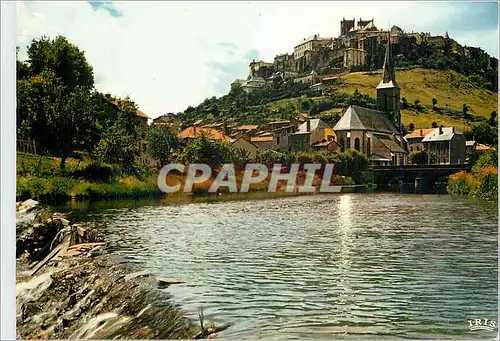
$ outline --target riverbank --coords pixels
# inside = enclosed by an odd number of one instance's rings
[[[215,194],[209,191],[217,176],[217,171],[206,181],[194,184],[190,193],[182,191],[166,194],[161,192],[157,184],[157,170],[143,165],[132,174],[124,175],[118,169],[114,169],[109,165],[98,165],[83,157],[83,161],[71,158],[67,159],[65,171],[59,168],[60,159],[23,153],[17,153],[17,170],[16,197],[18,201],[32,199],[47,203],[62,202],[68,201],[124,199],[155,198],[170,198],[181,201],[189,200],[193,197],[208,197],[216,195],[232,196],[236,193],[229,193],[228,187],[221,187]],[[258,183],[252,183],[248,189],[248,193],[260,193],[264,196],[274,197],[274,193],[268,193],[269,184],[272,176],[272,171],[268,171],[268,176]],[[337,187],[338,192],[352,192],[354,183],[350,177],[333,175],[329,184]],[[179,184],[182,189],[186,181],[186,174],[177,172],[170,172],[166,178],[166,182],[170,187]],[[302,168],[297,174],[297,181],[292,192],[298,192],[298,187],[304,185],[307,174]],[[237,169],[235,173],[236,187],[240,190],[244,175],[244,169]],[[318,192],[322,182],[322,173],[320,172],[314,178],[312,184]],[[276,191],[286,195],[287,182],[279,180]],[[237,194],[246,196],[247,192]],[[287,171],[285,166],[283,172]]]
[[[107,250],[103,234],[99,229],[88,224],[71,224],[65,216],[38,209],[36,202],[29,201],[20,207],[17,218],[17,268],[16,272],[17,338],[24,339],[176,339],[214,337],[216,332],[223,329],[206,323],[201,330],[185,317],[182,310],[170,304],[169,295],[165,288],[180,281],[166,278],[161,279],[155,278],[146,272],[138,272],[130,264],[124,263]]]

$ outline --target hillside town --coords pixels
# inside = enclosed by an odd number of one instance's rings
[[[231,84],[232,88],[239,85],[247,92],[264,87],[277,79],[290,80],[296,83],[304,83],[309,84],[311,88],[321,92],[326,90],[325,85],[339,80],[341,72],[350,72],[363,70],[369,68],[380,68],[383,61],[380,54],[381,48],[390,40],[391,52],[395,54],[408,54],[411,46],[427,43],[443,50],[445,55],[452,53],[456,53],[466,58],[473,58],[477,60],[487,59],[492,68],[497,68],[497,62],[496,58],[488,56],[482,49],[468,46],[462,46],[449,36],[447,31],[444,36],[432,36],[427,32],[404,32],[400,27],[393,25],[390,30],[378,29],[373,19],[369,20],[357,19],[348,20],[344,18],[340,23],[340,34],[337,38],[327,37],[322,37],[318,34],[305,38],[293,48],[293,53],[288,53],[277,55],[273,62],[259,61],[253,60],[249,65],[249,73],[247,79],[237,79]]]

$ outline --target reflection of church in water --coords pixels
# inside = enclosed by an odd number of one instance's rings
[[[408,152],[405,141],[401,133],[400,92],[400,88],[396,81],[390,42],[388,39],[381,81],[377,87],[377,110],[352,105],[345,112],[334,128],[339,143],[343,150],[348,149],[355,149],[366,154],[372,164],[382,165],[393,164],[397,165],[406,164]]]

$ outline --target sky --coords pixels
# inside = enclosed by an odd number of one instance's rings
[[[406,31],[429,32],[433,35],[444,35],[447,30],[449,35],[463,45],[480,47],[498,59],[498,4],[494,2],[364,2],[358,1],[288,2],[284,1],[192,2],[177,1],[133,2],[80,1],[36,2],[18,2],[18,45],[20,49],[20,59],[26,59],[26,49],[32,39],[45,35],[51,38],[62,35],[85,52],[85,56],[94,69],[95,85],[99,91],[121,97],[130,96],[145,113],[154,118],[166,113],[184,111],[189,105],[196,106],[206,98],[227,94],[234,79],[245,79],[248,74],[248,64],[254,59],[272,61],[276,54],[293,53],[293,47],[304,38],[317,34],[336,38],[340,33],[341,18],[373,19],[377,27],[386,29],[395,24]]]

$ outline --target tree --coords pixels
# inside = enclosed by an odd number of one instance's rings
[[[71,91],[78,86],[90,89],[94,86],[93,68],[87,62],[83,52],[79,50],[76,46],[72,44],[63,36],[59,36],[52,40],[46,37],[42,37],[39,39],[34,39],[28,49],[28,62],[31,75],[37,75],[44,71],[52,71],[56,77],[61,79],[62,83],[67,87],[67,91]]]
[[[464,102],[462,109],[464,116],[468,116],[467,115],[469,108]]]
[[[402,99],[402,109],[404,109],[408,108],[409,105],[407,100],[404,96]]]
[[[436,98],[432,98],[433,111],[434,109],[435,111],[436,106],[438,102]]]
[[[411,122],[409,125],[408,130],[411,132],[415,130],[415,126],[414,123]]]
[[[433,164],[437,163],[437,157],[433,152],[426,150],[422,150],[420,151],[416,151],[409,154],[408,159],[409,163],[422,165],[423,164]]]
[[[151,126],[149,130],[149,150],[151,155],[155,158],[159,160],[162,165],[165,165],[169,160],[171,156],[171,152],[178,147],[178,141],[176,137],[167,127],[161,126]]]
[[[420,104],[420,100],[419,99],[415,99],[414,104],[417,109],[419,108]]]
[[[224,142],[220,143],[209,139],[204,136],[203,137],[187,143],[179,157],[179,161],[186,163],[203,163],[209,165],[213,168],[215,168],[225,163],[231,163],[234,158],[233,152],[230,145]]]
[[[432,123],[431,127],[434,128],[438,128],[438,126],[436,122],[432,122]]]
[[[22,136],[36,139],[44,149],[61,157],[60,168],[64,168],[66,159],[74,148],[86,149],[92,131],[96,128],[95,115],[95,108],[91,99],[91,94],[87,89],[80,87],[75,87],[72,92],[66,92],[67,89],[60,79],[51,71],[45,71],[27,80],[18,80],[17,95],[17,119],[19,130]]]
[[[128,133],[123,124],[116,122],[116,123],[104,131],[102,137],[94,151],[96,157],[99,161],[103,162],[119,164],[126,172],[132,170],[135,161],[135,157],[139,154],[139,146],[134,136]]]
[[[497,143],[498,133],[497,128],[492,126],[488,123],[484,122],[481,122],[480,124],[473,127],[471,131],[472,134],[477,142],[480,143],[491,145],[496,145]]]
[[[366,155],[356,150],[349,149],[342,153],[338,154],[338,161],[336,165],[337,174],[351,177],[358,184],[363,182],[362,174],[368,166],[368,159]]]
[[[497,127],[496,116],[497,118],[497,113],[496,111],[492,111],[490,115],[489,122],[490,125],[495,127],[496,125]]]

